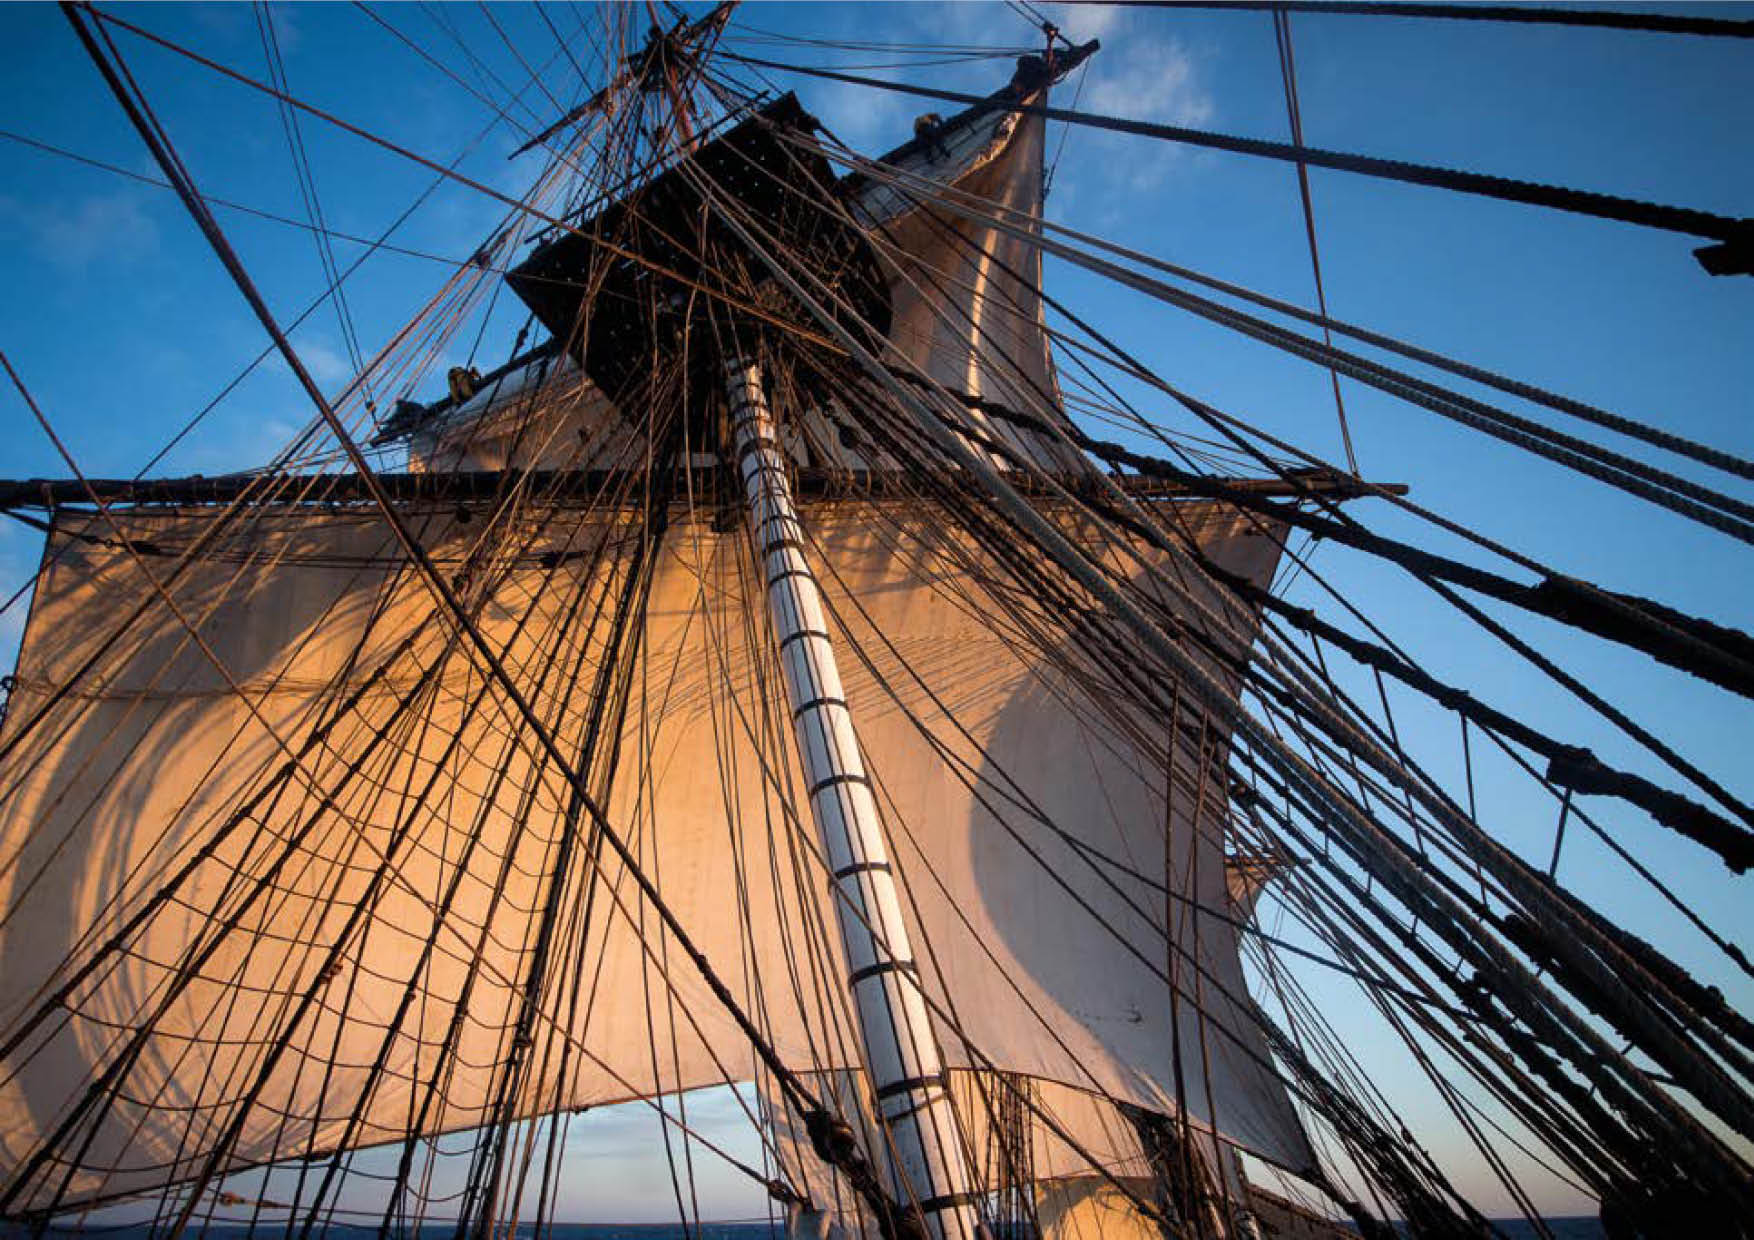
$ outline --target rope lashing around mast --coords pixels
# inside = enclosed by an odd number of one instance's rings
[[[1378,16],[1539,24],[1711,37],[1754,38],[1754,21],[1673,14],[1625,11],[1602,7],[1583,9],[1490,4],[1457,4],[1364,0],[1112,0],[1125,7],[1213,10],[1267,11],[1331,15]],[[1073,5],[1092,3],[1096,0],[1064,0]]]
[[[724,52],[724,57],[750,66],[962,104],[1192,145],[1348,172],[1565,211],[1718,242],[1698,252],[1704,265],[1707,251],[1721,251],[1728,261],[1721,270],[1709,265],[1714,274],[1730,274],[1754,264],[1754,219],[1739,219],[1710,212],[1598,192],[1467,171],[1164,124],[897,82]]]

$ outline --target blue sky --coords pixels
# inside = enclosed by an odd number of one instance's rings
[[[1343,317],[1748,456],[1754,454],[1754,280],[1705,277],[1685,237],[1319,170],[1311,174],[1330,310]],[[1311,144],[1605,190],[1744,217],[1754,211],[1754,64],[1741,41],[1462,23],[1310,16],[1294,19],[1305,135]],[[264,345],[260,330],[170,193],[0,139],[0,250],[7,275],[0,340],[88,474],[130,476]],[[1414,499],[1572,574],[1743,628],[1754,626],[1754,579],[1744,546],[1354,384],[1345,389],[1354,440],[1366,476],[1412,484]],[[1056,220],[1303,305],[1314,300],[1294,172],[1284,165],[1081,129],[1064,144],[1047,209]],[[1094,111],[1273,138],[1288,136],[1273,36],[1266,14],[1048,7],[1073,39],[1101,36],[1106,49],[1056,97]],[[1182,388],[1331,460],[1340,450],[1326,374],[1050,260],[1047,285]],[[274,8],[290,81],[296,94],[430,157],[449,161],[494,117],[349,5]],[[1441,676],[1618,764],[1672,785],[1662,768],[1393,569],[1326,546],[1313,561]],[[123,48],[204,191],[287,216],[303,215],[272,103],[123,36]],[[12,52],[0,88],[0,128],[146,174],[149,160],[53,5],[0,6],[0,38]],[[1747,798],[1754,710],[1681,674],[1524,617],[1505,619]],[[745,5],[740,26],[820,37],[1002,47],[1035,45],[1038,33],[1003,4]],[[222,472],[263,463],[311,416],[282,365],[261,366],[155,473]],[[431,174],[306,118],[303,130],[331,226],[374,236],[429,183]],[[1748,1010],[1754,990],[1723,967],[1584,833],[1571,832],[1560,878],[1666,946]],[[1602,822],[1734,940],[1751,940],[1746,885],[1633,811],[1601,805]],[[572,1217],[664,1217],[665,1172],[621,1157],[640,1121],[621,1117],[583,1123],[588,1160]],[[283,322],[324,288],[311,238],[282,226],[222,211],[223,222]],[[378,255],[346,287],[358,335],[368,354],[433,292],[449,268],[421,257]],[[265,74],[255,21],[248,6],[137,6],[129,18],[256,77]],[[905,139],[925,101],[799,78],[802,100],[853,146],[874,154]],[[459,262],[479,245],[501,210],[460,185],[442,186],[396,237],[406,247]],[[459,38],[507,82],[524,76],[474,8],[384,7],[383,15],[448,62],[462,66]],[[1482,811],[1502,839],[1545,863],[1555,815],[1536,790],[1490,761],[1481,774]],[[0,395],[0,475],[23,477],[66,472],[20,402]],[[1454,720],[1396,696],[1403,739],[1442,773],[1459,771]],[[508,193],[522,192],[536,158],[507,159],[521,139],[502,123],[480,141],[462,171]],[[336,316],[325,306],[295,337],[316,378],[332,390],[351,373]],[[1003,60],[870,73],[986,92],[1009,75]],[[35,568],[38,535],[0,524],[0,590],[9,595]],[[556,57],[553,38],[527,7],[495,13],[533,63]],[[1377,1036],[1344,986],[1317,974],[1306,981],[1357,1038]],[[1478,555],[1372,504],[1357,511],[1380,528],[1474,560]],[[751,54],[850,66],[890,60],[885,54],[802,52],[749,44]],[[760,1203],[726,1188],[702,1197],[710,1214],[751,1214]],[[1196,431],[1163,399],[1129,390],[1166,428]],[[1431,1101],[1402,1069],[1383,1069],[1417,1113]],[[502,358],[512,324],[499,315],[477,361]],[[0,652],[9,663],[22,618],[18,607],[0,617]],[[544,125],[555,109],[534,91],[517,116]],[[1678,465],[1676,471],[1749,497],[1723,476]],[[1303,580],[1292,595],[1334,613]],[[1710,12],[1753,16],[1754,6],[1712,6]],[[360,251],[337,242],[344,266]]]

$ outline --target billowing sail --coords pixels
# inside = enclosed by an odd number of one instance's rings
[[[890,179],[869,182],[856,175],[857,203],[890,276],[891,344],[898,355],[945,389],[994,402],[1052,423],[1062,420],[1060,392],[1043,319],[1040,247],[994,220],[1029,233],[1039,229],[1045,178],[1045,121],[1041,116],[979,105],[939,125],[924,120],[919,137],[881,160]],[[1050,470],[1085,469],[1083,459],[1053,437],[975,415],[985,433],[998,438],[1032,466]],[[1029,102],[1044,102],[1047,93],[1029,89],[1035,58],[1025,58],[1016,80],[999,97],[1015,92]],[[979,220],[944,203],[980,203]]]
[[[479,1125],[496,1113],[530,1114],[752,1077],[751,1044],[657,922],[472,656],[462,649],[376,515],[285,504],[241,511],[216,533],[217,512],[136,510],[116,516],[138,565],[99,516],[59,514],[6,721],[0,807],[0,1021],[12,1047],[0,1086],[0,1140],[13,1210],[46,1204],[65,1173],[67,1201],[125,1193],[219,1169]],[[917,506],[873,500],[812,505],[809,522],[845,646],[848,689],[915,910],[947,1056],[1092,1089],[1156,1110],[1174,1103],[1174,1037],[1210,1053],[1188,1107],[1237,1142],[1295,1168],[1308,1154],[1285,1094],[1251,1034],[1233,950],[1208,931],[1171,1004],[1165,926],[1212,881],[1222,901],[1221,787],[1150,711],[1081,658],[1079,627],[1015,594],[994,556]],[[807,1071],[851,1066],[841,966],[791,752],[743,534],[680,518],[658,559],[640,645],[620,647],[625,707],[605,813],[683,925],[786,1063]],[[586,621],[630,562],[629,523],[612,513],[557,509],[521,526],[471,608],[503,665],[569,754],[581,753],[614,626]],[[1203,551],[1231,570],[1264,581],[1278,557],[1275,539],[1234,514],[1191,503],[1184,514]],[[415,527],[444,571],[456,572],[478,531],[448,509],[413,514]],[[537,972],[542,910],[559,908],[550,968]],[[210,541],[174,576],[178,556],[206,534]],[[175,611],[148,586],[139,563],[159,577]],[[553,874],[569,830],[572,861]]]

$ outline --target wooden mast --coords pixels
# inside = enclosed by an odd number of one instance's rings
[[[744,485],[756,555],[762,571],[812,816],[831,875],[835,906],[876,1113],[889,1139],[892,1189],[903,1210],[918,1210],[930,1235],[947,1240],[975,1237],[980,1231],[970,1173],[897,892],[885,832],[844,693],[820,589],[805,553],[805,540],[757,363],[741,358],[726,367],[733,450]]]

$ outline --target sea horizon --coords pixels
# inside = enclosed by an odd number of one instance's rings
[[[764,1240],[785,1237],[783,1221],[752,1219],[694,1224],[652,1222],[554,1223],[544,1233],[559,1240]],[[149,1240],[153,1228],[144,1224],[95,1224],[89,1228],[51,1227],[39,1233],[28,1226],[0,1223],[0,1240],[23,1240],[27,1237],[102,1236],[109,1240]],[[1597,1217],[1585,1215],[1546,1219],[1545,1223],[1555,1240],[1603,1240],[1605,1233]],[[186,1234],[237,1237],[286,1235],[286,1223],[215,1223],[202,1228],[192,1226]],[[1506,1240],[1533,1240],[1541,1233],[1525,1219],[1490,1219],[1492,1227]],[[320,1237],[335,1232],[337,1239],[377,1232],[377,1226],[333,1221],[313,1232]],[[436,1221],[425,1224],[417,1230],[430,1239],[449,1232],[452,1224]],[[534,1225],[519,1224],[518,1236],[535,1236]],[[397,1229],[392,1236],[408,1236],[414,1229]]]

